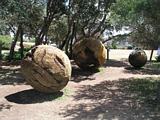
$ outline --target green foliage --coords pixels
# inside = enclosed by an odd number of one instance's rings
[[[160,9],[159,4],[160,6],[160,1],[158,0],[116,0],[116,3],[111,7],[110,12],[111,10],[110,22],[114,25],[116,29],[120,29],[125,26],[127,26],[130,31],[131,29],[132,33],[130,39],[133,42],[137,44],[142,45],[148,48],[152,49],[156,49],[160,43],[160,34],[159,36],[160,28]]]
[[[30,47],[22,49],[25,51],[23,52],[27,52],[32,48]],[[20,53],[20,48],[19,51]]]
[[[61,16],[58,21],[56,21],[52,22],[52,23],[49,29],[48,34],[48,38],[52,41],[50,42],[56,43],[59,47],[60,44],[65,38],[67,34],[67,30],[68,28],[67,24],[67,20],[66,16]]]
[[[20,0],[1,0],[0,5],[0,21],[4,21],[2,22],[6,24],[2,24],[3,26],[6,25],[8,29],[12,31],[15,35],[16,31],[16,27],[18,27],[18,25],[22,24],[23,26],[24,31],[27,36],[37,35],[37,31],[42,23],[44,12],[44,4],[45,4],[44,0],[23,0],[23,2]],[[3,32],[5,31],[4,29]]]
[[[19,51],[15,51],[14,54],[13,59],[14,61],[19,60],[21,60],[20,48]],[[3,53],[2,52],[2,56],[1,59],[5,61],[8,60],[9,60],[9,53],[7,52]],[[24,49],[24,55],[26,55],[26,53],[31,49]]]
[[[160,62],[160,56],[156,56],[156,58],[155,58],[157,62]]]
[[[2,53],[1,58],[1,60],[5,60],[4,61],[8,60],[9,53]]]
[[[149,69],[156,70],[160,70],[160,62],[155,61],[151,62],[151,63],[146,65],[146,68]]]
[[[0,44],[2,44],[2,50],[9,50],[11,45],[12,39],[9,35],[0,35]]]
[[[13,58],[13,60],[21,60],[21,56],[19,51],[17,52],[15,52]]]
[[[113,40],[111,48],[113,49],[117,49],[116,41],[115,43]]]
[[[1,20],[0,18],[0,35],[9,35],[9,29],[7,25],[5,20]]]

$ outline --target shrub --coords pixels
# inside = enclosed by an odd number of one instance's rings
[[[15,51],[14,54],[13,58],[14,62],[16,60],[21,60],[21,56],[20,51]],[[1,55],[1,59],[5,61],[8,60],[9,60],[9,53],[7,52],[8,53],[4,53]],[[24,57],[25,55],[25,54],[28,52],[24,51]]]
[[[111,49],[117,49],[117,46],[115,42],[113,42],[111,47],[113,48]]]
[[[129,49],[129,50],[134,48],[132,46],[128,46],[127,49]]]
[[[9,53],[4,53],[1,55],[1,59],[5,61],[8,60]]]
[[[8,35],[0,35],[0,44],[2,44],[2,50],[9,50],[10,49],[11,41],[12,43],[12,38]]]
[[[160,56],[156,56],[156,58],[155,58],[157,62],[160,62]]]

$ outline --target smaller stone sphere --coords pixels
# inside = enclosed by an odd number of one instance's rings
[[[32,87],[41,92],[49,93],[53,93],[59,91],[65,87],[70,79],[71,75],[71,66],[70,61],[66,54],[58,48],[46,45],[41,45],[34,47],[31,51],[26,54],[26,56],[22,62],[21,67],[22,74],[23,74],[26,79],[26,80]]]
[[[86,38],[82,40],[77,42],[74,46],[73,49],[73,58],[75,62],[80,68],[84,69],[97,68],[104,64],[106,60],[106,57],[107,53],[105,47],[100,40],[98,40],[94,38]]]
[[[136,68],[140,68],[144,66],[145,65],[147,61],[147,57],[146,53],[142,50],[135,50],[132,52],[131,53],[129,56],[129,62],[132,66]]]

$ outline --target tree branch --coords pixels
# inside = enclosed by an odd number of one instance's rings
[[[107,42],[115,38],[128,36],[131,35],[132,32],[131,32],[127,34],[120,34],[113,36],[111,36],[107,39],[101,42],[103,43]]]

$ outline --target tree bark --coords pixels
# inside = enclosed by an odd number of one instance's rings
[[[0,61],[2,58],[2,44],[0,42]]]
[[[150,58],[149,62],[150,61],[151,63],[152,59],[154,50],[152,48]]]
[[[70,31],[68,31],[68,32],[65,39],[62,43],[62,46],[61,44],[59,48],[62,50],[66,44],[68,40],[70,33]]]
[[[62,15],[64,11],[63,10],[63,2],[59,0],[48,0],[47,2],[46,17],[44,19],[44,23],[40,32],[38,35],[38,37],[36,37],[36,41],[35,44],[36,46],[42,44],[43,42],[43,40],[46,35],[47,38],[47,34],[50,26],[54,18],[55,18]]]
[[[20,37],[20,52],[21,58],[22,60],[24,56],[24,52],[23,39],[23,28],[21,26]]]
[[[37,38],[36,39],[35,45],[37,46],[38,45],[42,44],[43,42],[44,37],[47,35],[49,29],[50,23],[51,25],[52,20],[46,20],[46,18],[45,18],[43,27],[42,28],[40,33],[39,33]]]
[[[15,47],[19,36],[20,32],[21,25],[19,25],[16,33],[15,36],[14,40],[12,42],[9,55],[9,63],[12,59],[13,61],[14,51]]]
[[[67,56],[69,56],[68,47],[69,49],[69,43],[71,38],[70,34],[69,37],[66,42],[65,49],[65,53],[66,51]]]
[[[108,47],[107,49],[107,60],[109,60],[109,53],[110,49]]]
[[[74,21],[73,25],[71,38],[70,43],[70,54],[69,58],[72,59],[72,58],[73,48],[72,50],[73,46],[73,40],[76,35],[76,26]]]

